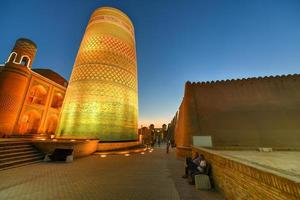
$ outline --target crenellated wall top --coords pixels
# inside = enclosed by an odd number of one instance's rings
[[[257,77],[253,77],[237,79],[233,79],[221,80],[211,81],[195,82],[187,81],[185,84],[186,87],[195,87],[210,86],[221,85],[239,83],[243,84],[244,83],[248,83],[262,81],[277,81],[289,79],[290,80],[300,80],[300,74],[287,74],[289,75],[284,75],[268,76],[260,77],[262,76]]]

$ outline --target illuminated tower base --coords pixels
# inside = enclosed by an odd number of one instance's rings
[[[107,142],[126,141],[138,140],[138,107],[137,84],[137,69],[134,30],[132,23],[127,15],[117,9],[106,7],[95,10],[90,19],[80,46],[75,62],[61,113],[59,127],[57,131],[57,136],[65,138],[95,138]]]

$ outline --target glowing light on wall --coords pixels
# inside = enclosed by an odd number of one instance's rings
[[[92,15],[88,24],[77,55],[70,80],[62,110],[57,136],[63,137],[80,138],[97,138],[101,141],[111,141],[134,140],[138,140],[137,130],[138,126],[137,122],[138,114],[137,79],[137,71],[134,29],[130,20],[125,14],[118,10],[113,8],[104,7],[96,10]]]

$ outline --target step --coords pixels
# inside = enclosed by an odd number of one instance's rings
[[[8,151],[5,152],[1,151],[0,158],[0,159],[10,157],[19,156],[17,155],[22,155],[30,153],[36,153],[37,151],[37,150],[30,148],[32,149],[28,149],[21,151],[16,151],[8,152],[10,151],[6,152]]]
[[[37,137],[38,136],[11,136],[8,138],[12,138],[23,139],[29,139]]]
[[[10,135],[9,138],[19,138],[22,139],[20,138],[28,139],[35,138],[39,138],[43,137],[41,138],[47,138],[51,136],[44,134],[34,134],[28,135],[30,134],[26,134],[24,135]]]
[[[32,145],[30,144],[23,144],[21,145],[16,145],[8,146],[4,146],[0,147],[0,152],[7,150],[14,149],[19,149],[28,148],[32,148]]]
[[[1,158],[0,161],[0,165],[1,163],[5,163],[7,162],[20,160],[28,158],[32,158],[41,156],[45,156],[43,154],[39,152],[34,152],[36,153],[31,153],[23,155],[16,156],[10,157]]]
[[[13,135],[10,135],[8,136],[13,138],[16,137],[32,137],[40,134],[11,134]]]
[[[13,153],[26,151],[34,149],[31,147],[26,147],[24,148],[20,148],[12,149],[14,148],[2,150],[1,149],[0,154],[4,154]]]
[[[0,142],[0,147],[5,146],[19,145],[30,144],[30,142],[28,141],[8,141],[10,142],[7,141],[5,142]]]
[[[0,171],[5,170],[11,169],[15,168],[29,165],[39,163],[43,161],[44,160],[38,160],[34,161],[30,161],[18,164],[13,165],[11,166],[0,168]]]
[[[6,162],[4,163],[0,163],[0,169],[9,167],[17,165],[26,163],[36,161],[43,160],[44,156],[36,156],[34,157],[26,158],[13,161]]]

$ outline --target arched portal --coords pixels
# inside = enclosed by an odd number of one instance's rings
[[[31,88],[30,87],[30,91],[28,99],[28,103],[32,104],[36,104],[45,105],[47,96],[47,91],[45,87],[41,85],[36,85]]]
[[[24,66],[29,67],[30,63],[30,58],[29,57],[25,55],[26,56],[22,56],[20,63],[20,64]]]
[[[37,133],[40,125],[41,119],[41,115],[38,111],[34,110],[29,110],[31,111],[28,111],[22,115],[21,120],[19,127],[19,130],[20,134],[24,134],[29,133],[33,134]]]
[[[57,109],[61,108],[63,101],[64,97],[63,94],[62,94],[58,92],[54,94],[53,97],[51,105],[52,108],[56,108]]]
[[[7,61],[8,62],[13,62],[11,63],[15,62],[17,55],[17,53],[16,52],[12,52],[9,57]]]
[[[57,126],[58,120],[58,116],[56,115],[52,115],[50,116],[49,116],[47,120],[45,132],[50,135],[55,134],[55,133]]]

